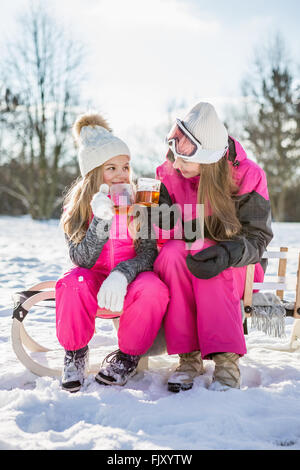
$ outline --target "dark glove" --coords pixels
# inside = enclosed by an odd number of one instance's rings
[[[193,255],[189,254],[186,259],[187,267],[194,276],[201,279],[209,279],[216,276],[221,272],[231,266],[233,266],[238,263],[242,256],[245,246],[242,240],[237,240],[233,241],[229,241],[218,243],[218,244],[205,249]]]

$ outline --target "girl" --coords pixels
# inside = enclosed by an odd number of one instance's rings
[[[241,145],[227,134],[227,130],[219,119],[212,105],[208,103],[198,103],[182,121],[178,119],[166,138],[170,147],[167,157],[167,161],[157,168],[157,176],[161,181],[161,202],[170,205],[177,203],[184,210],[186,204],[204,204],[204,240],[200,249],[194,243],[188,249],[185,240],[170,240],[164,243],[153,269],[170,289],[170,300],[164,322],[168,354],[180,354],[179,366],[168,382],[168,389],[175,392],[192,388],[194,377],[204,372],[202,358],[215,361],[215,369],[211,388],[220,389],[240,386],[239,357],[246,353],[240,304],[242,298],[247,264],[255,263],[255,282],[263,281],[264,267],[260,260],[272,237],[270,205],[265,174],[256,163],[248,159]]]
[[[65,349],[64,369],[62,380],[63,389],[73,392],[78,391],[83,383],[88,359],[88,344],[94,333],[96,313],[99,307],[114,312],[123,312],[120,318],[118,337],[120,349],[114,352],[96,376],[98,383],[123,385],[136,371],[139,359],[151,346],[159,329],[169,299],[167,288],[151,270],[157,254],[156,241],[149,239],[133,239],[128,231],[126,214],[115,214],[112,201],[107,195],[107,188],[116,183],[130,183],[130,152],[126,144],[112,133],[107,123],[100,115],[86,115],[78,118],[73,127],[73,131],[79,147],[78,159],[82,177],[71,188],[66,197],[61,221],[69,249],[69,255],[75,266],[56,283],[56,323],[58,340]]]

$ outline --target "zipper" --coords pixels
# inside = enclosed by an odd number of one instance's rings
[[[114,266],[114,250],[113,241],[110,237],[109,239],[110,245],[109,249],[110,255],[110,265],[111,265],[110,269],[112,272],[112,270]]]

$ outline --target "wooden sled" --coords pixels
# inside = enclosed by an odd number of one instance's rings
[[[24,326],[24,321],[31,308],[43,301],[51,301],[55,307],[55,290],[56,280],[38,283],[25,291],[19,292],[14,295],[14,303],[13,318],[11,334],[12,346],[15,353],[22,364],[33,373],[39,376],[61,377],[62,373],[62,369],[54,369],[44,366],[33,359],[27,351],[34,352],[48,352],[49,350],[35,341],[27,332]],[[278,271],[278,279],[274,282],[269,282],[267,272],[263,283],[254,283],[254,264],[247,267],[244,296],[242,301],[245,318],[244,325],[244,331],[247,335],[247,318],[250,318],[255,304],[255,294],[252,289],[271,289],[275,290],[278,297],[283,300],[284,291],[287,291],[286,280],[286,269],[288,248],[281,247],[279,251],[271,251],[265,252],[263,257],[272,258],[276,258],[279,260]],[[299,259],[295,300],[294,309],[286,312],[295,318],[288,351],[293,351],[300,347],[300,254]],[[161,328],[154,343],[147,353],[140,359],[138,369],[143,370],[148,368],[148,361],[149,357],[156,356],[166,353],[166,346],[163,328]],[[97,313],[97,317],[113,319],[112,320],[116,329],[118,329],[120,313],[103,311],[99,309]],[[97,373],[100,367],[100,363],[90,365],[88,373]]]
[[[280,247],[279,251],[271,247],[270,250],[264,253],[263,258],[274,259],[278,259],[278,264],[277,279],[270,281],[268,278],[268,269],[263,282],[258,283],[254,281],[254,273],[255,265],[248,265],[247,268],[243,304],[245,318],[244,325],[244,333],[247,334],[247,319],[251,318],[255,304],[255,299],[256,295],[253,290],[267,290],[271,289],[276,291],[276,296],[284,303],[284,292],[291,290],[295,291],[295,299],[293,307],[291,309],[291,301],[289,304],[289,308],[286,308],[286,315],[295,318],[288,348],[283,350],[292,352],[299,348],[300,348],[300,253],[294,254],[289,252],[288,247]],[[296,287],[290,288],[288,286],[286,274],[287,260],[289,258],[294,258],[296,255],[298,258],[298,267],[296,277]]]

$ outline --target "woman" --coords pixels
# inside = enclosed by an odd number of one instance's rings
[[[124,385],[136,371],[140,356],[150,348],[159,329],[169,299],[167,288],[152,271],[153,263],[157,255],[156,241],[149,239],[133,239],[127,225],[127,214],[115,213],[113,203],[107,194],[107,189],[117,183],[130,183],[130,153],[128,145],[112,133],[107,123],[100,115],[87,115],[79,116],[74,125],[74,134],[79,146],[78,158],[81,176],[70,189],[65,200],[65,208],[61,221],[69,249],[70,258],[75,266],[56,283],[56,323],[58,340],[65,350],[64,369],[62,380],[62,386],[65,390],[73,392],[80,390],[83,383],[88,359],[88,344],[95,331],[95,320],[99,307],[114,312],[122,312],[118,330],[119,350],[111,353],[96,376],[96,380],[102,384]]]
[[[240,388],[239,358],[246,353],[240,302],[243,296],[246,268],[249,263],[255,263],[255,281],[263,281],[264,271],[261,257],[272,238],[270,205],[265,174],[255,162],[248,159],[245,152],[239,143],[229,136],[225,127],[218,117],[214,108],[208,103],[197,103],[182,121],[177,119],[167,137],[169,148],[166,162],[157,168],[157,176],[161,181],[161,194],[160,203],[179,204],[183,214],[186,205],[204,205],[204,240],[170,240],[164,243],[153,269],[170,289],[170,300],[164,322],[168,354],[180,354],[180,365],[168,380],[168,389],[175,392],[191,388],[195,377],[203,372],[203,359],[211,359],[216,363],[211,389]],[[190,218],[196,218],[196,209]],[[186,241],[194,243],[187,246]]]

